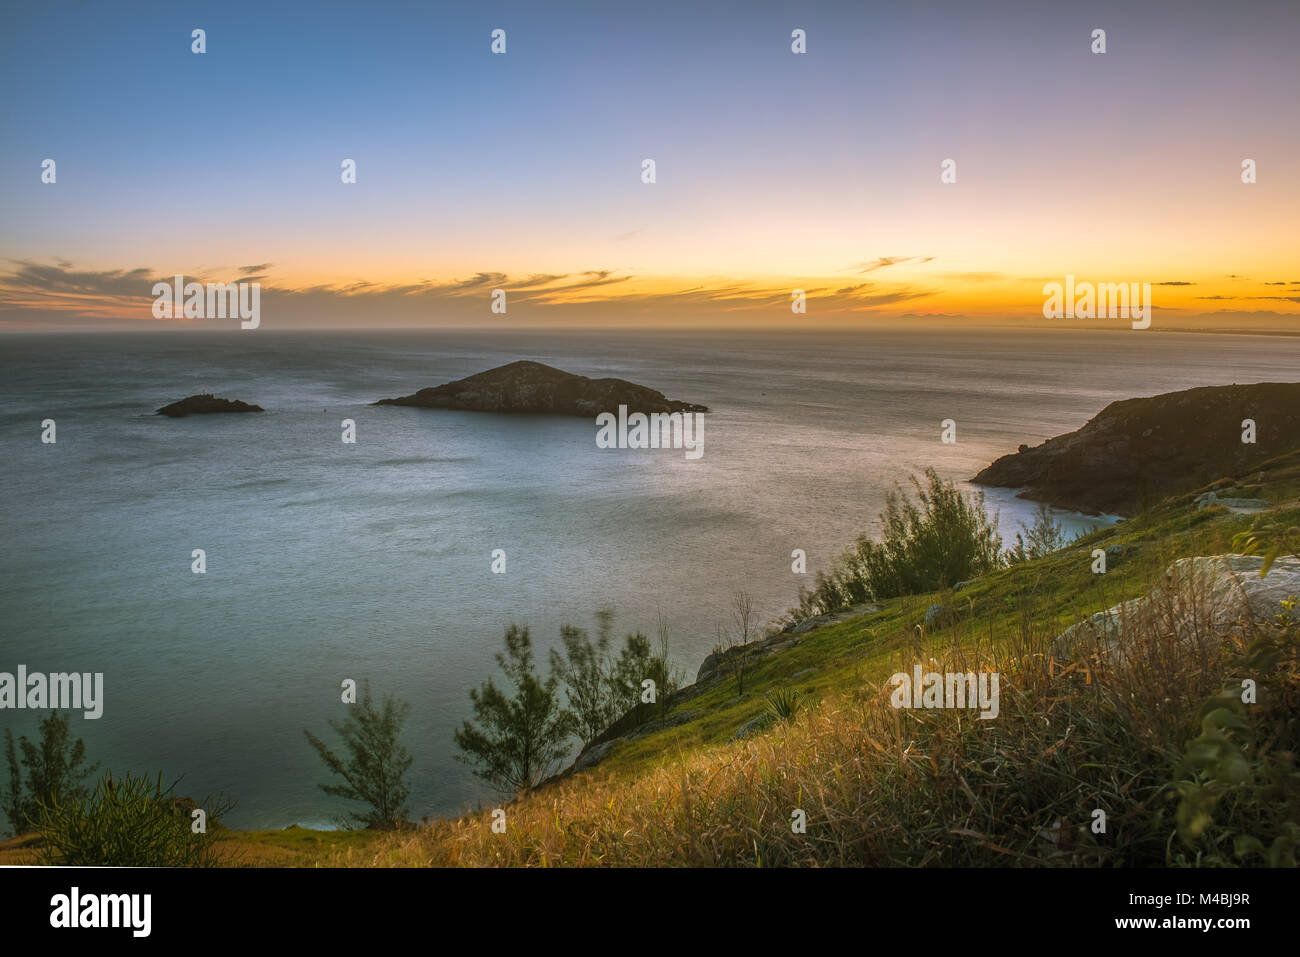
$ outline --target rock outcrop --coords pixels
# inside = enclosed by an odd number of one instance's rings
[[[462,410],[516,413],[546,413],[593,417],[602,412],[618,413],[619,406],[626,406],[629,413],[708,412],[707,406],[671,400],[658,391],[617,378],[594,379],[572,374],[534,361],[517,361],[460,380],[421,390],[409,396],[379,400],[375,405],[395,405]]]
[[[1169,496],[1191,492],[1223,477],[1242,475],[1261,462],[1300,447],[1300,383],[1263,383],[1194,389],[1111,403],[1079,430],[1052,438],[1033,448],[1021,445],[1018,452],[1000,457],[971,480],[985,486],[1019,488],[1022,497],[1081,512],[1133,515],[1142,507]],[[1243,442],[1244,420],[1254,422],[1254,443]]]
[[[158,409],[156,414],[176,418],[194,414],[264,412],[262,407],[237,400],[219,398],[210,394],[197,394]]]
[[[1108,655],[1113,662],[1124,662],[1128,647],[1142,636],[1168,636],[1189,650],[1218,641],[1228,629],[1272,622],[1283,612],[1282,602],[1300,597],[1300,560],[1290,556],[1276,559],[1265,578],[1259,575],[1264,560],[1260,557],[1228,554],[1180,559],[1172,564],[1147,595],[1113,606],[1069,627],[1052,642],[1051,652],[1059,661],[1096,651]]]

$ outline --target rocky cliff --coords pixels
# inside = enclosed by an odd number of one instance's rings
[[[1260,383],[1194,389],[1111,403],[1080,429],[998,459],[972,479],[976,484],[1023,489],[1020,496],[1083,512],[1131,515],[1147,504],[1204,486],[1222,477],[1241,474],[1253,465],[1300,447],[1300,383]],[[1248,419],[1254,422],[1254,443],[1242,441]]]

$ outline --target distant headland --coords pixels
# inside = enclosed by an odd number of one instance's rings
[[[1300,383],[1267,383],[1205,387],[1113,402],[1077,431],[1051,438],[1034,448],[1022,444],[1018,452],[1000,457],[971,480],[978,485],[1020,488],[1022,497],[1081,512],[1133,515],[1148,503],[1198,489],[1225,476],[1237,475],[1300,446]]]

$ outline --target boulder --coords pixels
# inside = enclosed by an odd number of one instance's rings
[[[791,634],[800,635],[833,621],[835,616],[831,614],[823,614],[806,619],[800,622],[791,629]]]
[[[760,732],[772,724],[774,720],[773,716],[767,712],[763,712],[747,721],[739,727],[729,740],[733,742],[744,739]]]
[[[574,772],[584,771],[594,766],[602,760],[616,744],[621,743],[622,738],[617,738],[596,744],[587,748],[579,755],[571,769]]]

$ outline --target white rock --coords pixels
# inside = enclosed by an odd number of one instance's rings
[[[1282,610],[1281,601],[1300,597],[1300,561],[1292,557],[1277,558],[1266,577],[1258,576],[1263,561],[1260,557],[1231,554],[1181,559],[1173,563],[1147,595],[1116,605],[1071,626],[1053,641],[1050,652],[1059,659],[1095,649],[1118,653],[1112,657],[1122,658],[1128,635],[1136,630],[1175,636],[1182,642],[1210,645],[1237,623],[1271,622]]]

